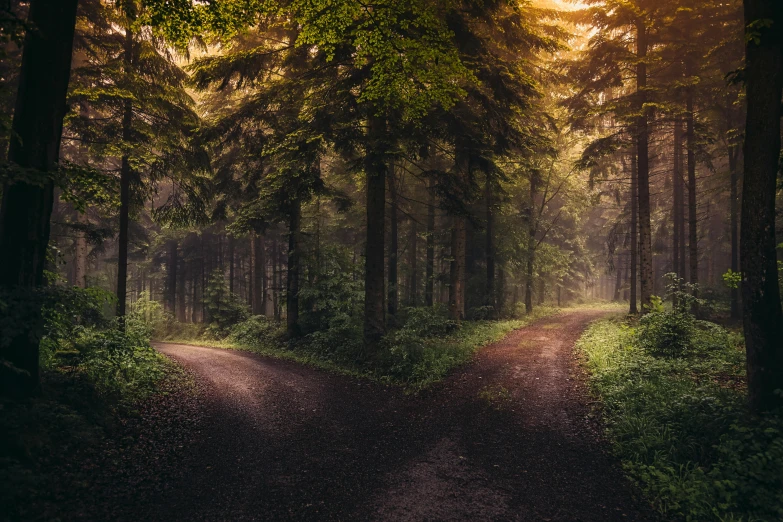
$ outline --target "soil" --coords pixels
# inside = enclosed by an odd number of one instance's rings
[[[441,383],[413,396],[398,388],[350,378],[244,352],[171,344],[159,344],[158,349],[196,375],[203,412],[199,430],[187,441],[175,474],[161,470],[158,486],[115,502],[112,509],[118,520],[200,521],[291,520],[500,520],[573,521],[656,520],[653,510],[641,500],[611,455],[593,415],[572,346],[587,325],[603,312],[572,311],[538,321],[481,350],[469,364],[460,368]]]

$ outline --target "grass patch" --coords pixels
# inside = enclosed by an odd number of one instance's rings
[[[503,406],[509,403],[512,398],[511,392],[506,388],[500,385],[490,385],[481,390],[478,395],[479,399],[483,400],[491,407],[499,410],[503,408]]]
[[[316,332],[294,343],[286,343],[278,326],[261,317],[255,317],[234,327],[226,337],[216,339],[203,336],[194,338],[180,337],[166,338],[164,342],[186,344],[248,351],[271,357],[292,361],[336,373],[369,379],[380,382],[404,386],[407,391],[415,392],[442,380],[451,370],[469,361],[478,349],[501,339],[511,331],[525,326],[535,320],[556,313],[558,309],[539,307],[534,313],[521,319],[466,321],[457,326],[443,316],[441,312],[419,309],[410,313],[402,327],[387,334],[376,357],[369,359],[361,352],[360,338],[355,329],[348,328],[334,332]]]
[[[658,324],[650,320],[640,326],[623,322],[619,317],[598,321],[589,327],[576,346],[585,357],[591,391],[601,402],[608,435],[629,476],[639,484],[655,507],[666,516],[698,521],[754,521],[783,520],[783,420],[780,415],[753,416],[747,411],[744,385],[744,349],[739,336],[730,334],[714,325],[696,325],[685,348],[673,356],[651,346]]]

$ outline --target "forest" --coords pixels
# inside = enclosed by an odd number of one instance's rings
[[[783,2],[776,0],[8,0],[0,5],[0,494],[0,520],[620,520],[783,521],[783,317],[779,247],[783,247],[781,121],[783,114]]]

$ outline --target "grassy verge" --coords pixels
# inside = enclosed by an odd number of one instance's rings
[[[442,328],[444,324],[407,325],[390,333],[383,341],[381,355],[371,362],[357,356],[357,349],[327,349],[329,343],[321,342],[319,336],[308,337],[294,345],[283,342],[278,334],[268,335],[247,335],[245,328],[220,339],[212,339],[202,336],[183,336],[167,338],[162,342],[187,344],[248,351],[268,356],[292,361],[333,372],[403,386],[409,391],[415,392],[443,379],[452,369],[466,363],[481,348],[502,338],[511,331],[525,326],[535,320],[557,313],[557,309],[540,307],[533,314],[517,319],[490,321],[465,321],[458,327]],[[345,344],[353,342],[346,339]]]
[[[783,520],[783,420],[780,415],[753,416],[746,410],[744,382],[744,350],[739,336],[731,335],[713,325],[701,325],[687,352],[674,356],[654,355],[648,348],[652,332],[615,318],[595,322],[576,345],[583,355],[590,374],[589,382],[592,393],[600,400],[608,435],[629,476],[639,484],[653,504],[667,517],[690,520],[749,521]]]

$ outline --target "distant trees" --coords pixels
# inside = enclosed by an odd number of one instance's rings
[[[186,208],[190,200],[205,197],[198,183],[198,177],[208,166],[205,155],[191,144],[190,138],[200,120],[194,110],[194,102],[184,90],[185,73],[174,63],[163,41],[150,35],[150,28],[138,28],[137,19],[144,16],[144,7],[135,0],[112,5],[86,1],[81,8],[77,51],[82,58],[74,71],[69,102],[79,109],[68,118],[68,131],[82,146],[79,162],[91,161],[86,165],[110,177],[119,169],[118,250],[118,264],[116,292],[118,298],[117,315],[125,316],[128,272],[129,238],[129,223],[131,216],[137,213],[162,178],[173,180],[172,189],[163,205],[157,209],[158,216],[170,222],[186,223],[194,221],[193,209]]]
[[[715,286],[714,259],[709,259],[705,268],[700,261],[705,252],[698,246],[707,232],[716,238],[715,218],[705,219],[706,211],[716,200],[730,208],[738,193],[738,177],[731,173],[719,190],[708,190],[704,177],[726,171],[735,172],[738,161],[736,111],[742,109],[735,85],[727,84],[727,78],[740,67],[739,27],[741,23],[738,2],[713,3],[696,0],[685,2],[616,2],[597,0],[574,15],[575,23],[600,29],[591,34],[588,47],[574,62],[567,75],[577,84],[567,103],[576,127],[588,129],[593,135],[579,164],[603,183],[614,183],[612,169],[618,154],[633,148],[636,166],[624,173],[630,179],[630,218],[625,210],[616,218],[630,221],[630,264],[631,312],[636,312],[635,296],[637,256],[643,313],[664,272],[673,271],[695,285],[706,275],[708,284]],[[670,207],[670,222],[663,221],[656,210],[661,203]],[[727,148],[716,148],[713,136],[719,136]],[[671,248],[669,259],[653,255]],[[660,169],[667,171],[667,178],[655,173]],[[714,240],[709,247],[714,252]]]

